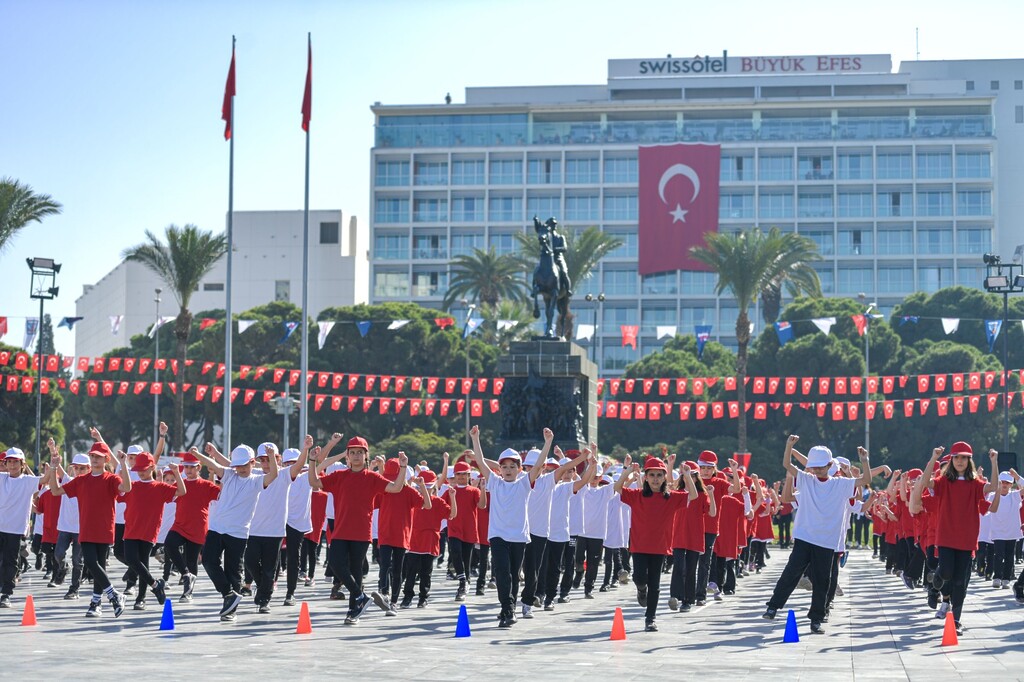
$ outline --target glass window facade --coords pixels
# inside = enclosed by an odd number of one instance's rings
[[[798,194],[798,216],[802,218],[828,218],[833,217],[834,213],[833,206],[833,196],[831,190],[801,189]]]
[[[951,254],[953,250],[953,232],[952,228],[919,228],[917,234],[917,250],[919,254],[927,255],[932,254]]]
[[[405,198],[400,198],[378,197],[375,203],[375,220],[379,223],[398,223],[409,222],[409,200]]]
[[[772,190],[770,191],[762,191],[759,196],[759,217],[762,220],[779,219],[792,219],[794,216],[794,206],[793,193],[788,190]]]
[[[643,276],[642,281],[642,293],[645,295],[674,294],[678,294],[678,277],[676,272],[669,272]]]
[[[877,251],[878,255],[910,255],[914,253],[913,240],[913,230],[908,227],[903,229],[891,229],[879,230],[877,234],[877,242],[878,246]]]
[[[862,190],[840,190],[838,196],[838,217],[842,218],[847,217],[871,217],[873,214],[873,196],[870,191]]]
[[[396,260],[394,259],[404,260],[409,258],[409,236],[402,234],[393,234],[379,233],[375,235],[374,244],[374,257],[379,259]]]
[[[754,197],[753,192],[726,192],[724,191],[720,193],[719,206],[719,215],[720,219],[745,219],[754,217]]]
[[[471,255],[475,249],[484,250],[484,235],[481,233],[453,233],[451,240],[451,257],[456,257],[462,255]]]
[[[416,161],[415,165],[414,184],[418,186],[443,186],[448,184],[448,165],[447,161]]]
[[[527,180],[528,184],[560,184],[562,176],[561,167],[561,160],[557,158],[532,158],[527,160]]]
[[[957,195],[957,216],[992,216],[991,190],[958,190]]]
[[[618,157],[606,157],[604,161],[604,182],[610,184],[623,183],[630,184],[638,182],[638,159],[635,157],[622,158]]]
[[[557,218],[562,216],[562,203],[560,195],[527,195],[527,214],[531,219],[534,215],[543,220],[553,216]]]
[[[413,260],[426,259],[448,259],[447,238],[443,233],[436,235],[416,235],[413,239]]]
[[[485,211],[484,200],[482,196],[475,196],[465,197],[456,196],[452,198],[451,220],[454,222],[482,222],[485,218]]]
[[[586,195],[571,195],[566,197],[565,202],[565,220],[568,222],[593,224],[600,221],[600,207],[599,196],[596,194],[588,194]]]
[[[920,179],[948,179],[952,177],[952,156],[950,151],[921,151],[919,150],[917,154],[917,177]]]
[[[485,184],[485,164],[483,159],[471,159],[469,160],[454,160],[452,164],[452,185],[481,185]]]
[[[609,221],[636,221],[638,217],[638,199],[635,194],[623,195],[608,195],[606,194],[604,198],[604,220]]]
[[[413,202],[413,222],[443,222],[448,220],[448,201],[444,198],[415,198]]]
[[[847,152],[839,151],[838,158],[837,178],[841,180],[867,180],[873,178],[873,161],[871,151],[855,151]]]
[[[958,227],[957,232],[957,250],[959,253],[972,254],[984,254],[990,252],[991,248],[991,230],[988,228],[980,228]]]
[[[492,185],[503,185],[522,184],[523,180],[523,163],[521,159],[493,159],[490,161],[489,174],[489,183]]]
[[[636,295],[638,292],[638,277],[636,269],[610,268],[603,269],[603,277],[602,281],[604,294],[615,296],[622,295]]]
[[[565,177],[566,184],[595,184],[599,182],[600,176],[599,160],[596,158],[568,158],[565,163],[566,168]]]
[[[890,217],[909,217],[914,215],[913,204],[913,192],[909,190],[880,188],[877,191],[877,216],[881,218]]]
[[[523,214],[522,197],[518,195],[512,196],[492,195],[489,200],[489,220],[493,222],[512,222],[523,223]]]
[[[989,152],[979,152],[969,151],[967,152],[958,152],[956,159],[956,177],[969,179],[976,178],[991,178],[991,156]]]
[[[759,177],[760,181],[792,181],[794,177],[793,160],[793,155],[789,153],[767,152],[762,152],[759,158]]]
[[[721,158],[720,169],[720,180],[724,182],[731,181],[750,181],[754,180],[754,158],[752,153],[748,154],[729,154],[723,153]]]
[[[840,229],[838,232],[838,255],[871,255],[873,252],[873,243],[874,233],[870,228],[860,229]]]
[[[609,254],[608,258],[636,258],[638,255],[638,233],[634,230],[605,230],[608,234],[622,240],[622,245],[615,249]]]
[[[410,165],[408,161],[402,161],[378,160],[376,165],[375,182],[376,186],[381,187],[408,186],[410,177]]]
[[[913,179],[913,174],[912,157],[910,152],[883,152],[879,151],[877,155],[876,163],[877,171],[877,178],[881,180],[894,179]]]

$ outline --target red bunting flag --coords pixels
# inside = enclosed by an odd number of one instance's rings
[[[930,405],[931,401],[930,399],[919,399],[920,406],[919,414],[923,416],[926,414]]]
[[[984,383],[985,389],[991,389],[995,379],[996,373],[994,372],[984,372]]]
[[[963,414],[964,401],[964,397],[954,397],[953,400],[954,414],[958,416]]]
[[[730,391],[736,390],[736,378],[732,376],[725,378],[724,387],[725,385],[725,390]],[[748,376],[745,381],[750,378]]]
[[[97,373],[103,373],[105,370],[105,358],[95,358],[93,365],[93,371]],[[25,369],[27,366],[18,366],[24,356],[16,358],[16,369]],[[25,358],[26,363],[28,358]]]
[[[934,376],[934,390],[938,392],[945,391],[947,382],[947,376],[944,374],[939,374]]]
[[[224,390],[224,386],[213,386],[211,389],[211,402],[215,403],[219,402],[223,395]]]
[[[877,403],[873,401],[870,401],[865,404],[865,415],[867,419],[872,420],[874,419],[877,409]]]
[[[651,403],[648,407],[648,412],[647,416],[649,420],[661,420],[661,406],[657,403]]]
[[[373,403],[374,398],[370,397],[364,397],[362,400],[362,408],[364,413],[368,412]]]
[[[353,390],[357,387],[359,379],[359,375],[351,374],[348,379],[348,390]]]
[[[995,410],[997,405],[997,402],[999,398],[999,394],[991,394],[986,396],[988,411],[991,412]]]
[[[648,395],[654,383],[654,379],[644,379],[642,382],[643,391],[644,395]]]
[[[688,382],[686,378],[677,378],[676,381],[676,391],[677,395],[685,395],[687,391],[687,384]]]
[[[7,366],[9,362],[10,356],[10,351],[0,351],[0,365]],[[7,318],[0,318],[0,320],[4,320]],[[0,333],[0,336],[2,336],[2,333]]]
[[[863,389],[864,385],[862,377],[849,377],[849,393],[855,395],[859,395],[863,393]]]
[[[885,394],[889,394],[893,392],[895,385],[894,377],[890,376],[882,377],[882,392]],[[870,385],[869,388],[870,391]]]
[[[321,394],[317,394],[314,398],[314,411],[319,412],[323,405],[326,400],[327,396]]]
[[[858,418],[859,410],[859,403],[855,402],[849,402],[845,405],[847,406],[848,419],[855,422]]]
[[[368,392],[374,390],[374,387],[377,377],[376,375],[365,375],[365,388]]]
[[[639,327],[638,325],[621,325],[620,327],[622,340],[621,347],[630,346],[635,350],[637,349],[637,338]]]
[[[963,390],[964,386],[964,378],[962,374],[953,374],[951,378],[952,390],[959,392]]]
[[[263,403],[268,403],[276,397],[276,391],[270,390],[263,390]]]
[[[625,379],[624,384],[625,392],[631,394],[633,393],[635,385],[635,379]]]
[[[500,401],[497,399],[490,399],[489,402],[490,410],[492,414],[497,413],[500,408]]]
[[[809,395],[811,391],[814,384],[814,379],[810,377],[801,378],[801,390],[803,395]]]
[[[645,403],[639,402],[634,404],[633,409],[633,417],[638,420],[646,420],[647,416],[647,404]]]
[[[738,418],[739,414],[739,403],[735,401],[732,401],[727,404],[728,410],[729,418]]]
[[[482,416],[483,412],[483,401],[481,400],[475,399],[470,401],[470,415],[473,417],[478,417]]]
[[[317,386],[320,388],[325,388],[329,382],[331,377],[331,373],[327,372],[317,372]]]
[[[895,406],[894,401],[883,401],[883,414],[886,419],[890,419],[893,417],[895,410]]]
[[[426,377],[426,387],[427,393],[436,394],[438,386],[440,379],[437,377]],[[414,378],[413,390],[420,390],[416,385],[416,381]]]
[[[618,402],[609,402],[606,404],[605,417],[614,419],[618,417]]]
[[[331,375],[331,387],[335,390],[339,389],[345,376],[341,373],[327,373]]]
[[[347,412],[353,412],[358,404],[359,398],[357,397],[349,397],[347,400]]]
[[[464,395],[468,395],[471,393],[472,389],[473,380],[470,378],[465,378],[461,380],[461,393]]]
[[[975,372],[968,375],[968,390],[979,390],[981,386],[981,377],[980,373]]]
[[[486,392],[487,388],[488,378],[477,378],[477,386],[476,388],[477,392],[482,393]]]
[[[691,413],[693,405],[692,403],[681,403],[679,411],[679,420],[689,420]]]
[[[918,389],[919,393],[924,393],[929,390],[930,376],[928,375],[919,375],[917,381]]]
[[[781,382],[781,377],[769,377],[767,387],[769,393],[773,395],[777,393],[778,388]]]
[[[912,417],[914,412],[915,402],[913,399],[903,401],[904,412],[904,416],[907,418]]]
[[[609,379],[609,384],[611,395],[616,396],[620,388],[621,380],[617,379]]]
[[[140,381],[135,381],[134,384],[133,393],[136,395],[141,395],[144,391],[148,382]]]
[[[935,401],[938,415],[943,417],[948,415],[948,406],[949,398],[936,398]]]
[[[833,421],[839,421],[844,419],[845,403],[839,402],[835,402],[831,404],[832,417]]]
[[[80,384],[80,380],[75,379],[71,381],[69,385],[69,390],[75,395],[79,395]]]
[[[243,400],[243,405],[249,405],[256,393],[256,390],[252,389],[248,389],[244,391]]]
[[[205,375],[214,367],[215,363],[211,362],[204,362],[201,371],[201,375]]]
[[[867,391],[870,393],[878,393],[879,382],[878,377],[871,376],[867,380]]]
[[[702,403],[696,403],[695,408],[695,413],[696,419],[702,420],[706,417],[708,409],[707,403],[700,402]]]
[[[754,406],[754,420],[765,420],[767,417],[767,405],[764,403],[756,403]]]
[[[821,395],[827,395],[830,390],[830,377],[822,377],[818,379],[818,390]]]
[[[382,375],[380,378],[380,392],[388,392],[392,378],[391,376]]]
[[[34,390],[34,380],[30,377],[23,377],[21,380],[21,389],[23,394],[31,394]],[[111,393],[107,391],[107,385],[112,382],[104,382],[104,395],[108,397]]]
[[[88,357],[79,357],[77,363],[77,369],[83,372],[88,371],[90,363]],[[5,361],[3,364],[7,364]]]
[[[422,399],[410,399],[410,416],[417,416],[420,414],[423,401]]]
[[[764,394],[766,387],[766,380],[762,377],[755,377],[753,381],[753,385],[752,392],[755,394]]]
[[[117,391],[118,395],[126,395],[129,387],[129,381],[122,381],[118,383],[118,387]]]
[[[861,314],[853,315],[852,314],[851,318],[857,330],[858,335],[862,336],[865,334],[867,323],[867,319],[865,315]]]
[[[786,377],[784,380],[784,391],[786,395],[791,395],[795,394],[797,386],[797,379],[794,377]]]
[[[445,378],[445,392],[450,394],[454,392],[458,383],[458,380],[454,378]]]
[[[665,379],[658,379],[658,391],[659,395],[664,396],[668,395],[670,384],[669,380]]]
[[[723,417],[725,413],[725,408],[724,403],[720,402],[713,402],[711,408],[712,406],[712,417],[715,419],[719,419]]]
[[[264,375],[268,368],[263,366],[256,367],[254,378],[258,380],[262,379]]]
[[[205,385],[197,385],[196,388],[195,401],[202,401],[205,397],[209,389],[209,387]]]
[[[331,409],[334,411],[339,411],[341,407],[342,403],[342,396],[331,396]]]
[[[704,394],[705,380],[703,379],[696,378],[692,380],[692,385],[691,389],[694,396],[700,396]]]
[[[454,325],[454,319],[450,317],[439,317],[434,320],[436,325],[440,328],[443,329]]]
[[[848,377],[836,377],[834,380],[834,392],[838,395],[845,395],[847,392],[847,385]]]
[[[295,386],[298,384],[301,377],[301,370],[290,370],[288,373],[288,382],[290,386]]]
[[[439,403],[439,411],[441,416],[447,416],[451,405],[451,400],[440,400]]]
[[[818,418],[824,418],[827,406],[825,402],[816,403],[816,413]]]
[[[632,403],[628,402],[624,402],[620,404],[619,411],[619,418],[623,420],[631,420],[633,407]]]
[[[202,318],[200,322],[199,328],[200,332],[212,326],[216,323],[216,318]]]
[[[392,399],[388,398],[379,398],[379,414],[386,414],[390,412],[390,410]]]
[[[500,377],[496,377],[491,381],[492,387],[492,391],[494,395],[500,395],[503,389],[505,379]],[[598,388],[599,392],[600,392],[600,387]]]

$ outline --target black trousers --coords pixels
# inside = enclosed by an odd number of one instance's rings
[[[546,573],[544,581],[545,591],[544,596],[547,603],[553,602],[558,594],[561,576],[564,565],[565,555],[568,550],[568,542],[555,542],[548,539],[546,549]]]
[[[124,546],[125,559],[130,569],[134,571],[138,578],[139,586],[136,601],[143,601],[148,588],[154,584],[155,580],[149,570],[149,560],[154,544],[149,542],[135,539],[123,540]]]
[[[752,539],[749,544],[751,560],[757,568],[765,568],[765,558],[766,542],[760,540]]]
[[[521,599],[523,604],[532,606],[538,590],[539,575],[544,559],[547,538],[530,534],[530,542],[526,545],[524,559],[524,581]]]
[[[111,585],[106,570],[110,547],[107,543],[80,542],[84,566],[92,576],[94,601]]]
[[[788,561],[767,604],[769,608],[778,610],[783,608],[807,568],[813,585],[811,604],[808,616],[812,622],[820,622],[824,619],[828,593],[830,588],[832,563],[836,552],[831,548],[814,545],[796,538]]]
[[[286,595],[293,595],[297,586],[300,563],[300,553],[303,545],[305,533],[295,529],[289,525],[286,525]]]
[[[948,597],[952,607],[955,621],[960,622],[962,610],[971,573],[972,556],[970,550],[961,550],[939,546],[937,549],[939,562],[938,571],[943,581],[943,585],[941,591],[944,597]]]
[[[734,592],[736,587],[736,565],[738,560],[723,557],[715,555],[712,559],[711,581],[716,583],[721,591],[728,592]]]
[[[202,551],[202,564],[217,591],[223,596],[227,596],[232,592],[240,593],[243,568],[243,561],[246,545],[246,539],[232,536],[209,530]]]
[[[1014,553],[1017,540],[993,540],[993,563],[992,570],[993,578],[1004,580],[1013,580],[1014,576]]]
[[[450,554],[455,572],[456,576],[459,580],[466,580],[470,574],[470,569],[474,544],[457,538],[449,537],[448,541]]]
[[[691,605],[695,603],[698,564],[701,556],[699,552],[675,547],[673,551],[673,563],[670,587],[670,596],[679,599],[682,603]]]
[[[830,608],[834,599],[838,585],[839,570],[840,566],[841,552],[835,552],[830,570],[830,581],[826,599],[826,614]]]
[[[788,548],[791,543],[792,514],[790,514],[777,516],[777,522],[779,534],[779,542],[781,547]]]
[[[854,535],[855,541],[858,545],[867,546],[870,533],[870,518],[862,515],[862,516],[853,518]]]
[[[370,543],[366,541],[336,539],[331,541],[328,557],[334,576],[341,581],[349,591],[349,605],[350,611],[355,609],[356,602],[363,594],[363,564],[366,560],[367,550]]]
[[[124,547],[124,536],[125,524],[115,524],[115,539],[113,547],[114,556],[117,560],[126,565],[127,571],[125,576],[126,586],[134,586],[138,580],[138,576],[135,571],[129,564],[126,558]]]
[[[639,553],[631,553],[634,565],[633,580],[638,588],[647,587],[647,603],[645,615],[645,619],[648,624],[655,620],[658,603],[660,596],[660,583],[663,565],[666,557],[662,555]]]
[[[584,593],[590,593],[595,585],[601,561],[601,557],[603,544],[603,540],[599,538],[591,538],[581,536],[577,538],[577,547],[583,550],[577,550],[577,557],[581,552],[586,565],[584,580]]]
[[[487,581],[487,575],[489,563],[490,549],[489,545],[482,544],[477,548],[478,562],[477,588],[483,588]]]
[[[398,595],[402,584],[401,579],[404,559],[407,550],[405,548],[386,545],[378,545],[379,555],[379,570],[378,591],[391,603],[397,603]]]
[[[300,555],[300,566],[310,580],[314,577],[317,562],[320,544],[307,538],[303,537]]]
[[[603,586],[610,586],[617,578],[618,573],[622,568],[622,554],[625,550],[618,548],[605,548],[604,557],[604,564],[605,568],[604,575]]]
[[[269,604],[273,594],[275,580],[280,558],[280,549],[283,538],[277,537],[249,536],[244,552],[244,561],[246,569],[256,583],[255,602],[260,605]]]
[[[709,580],[714,545],[717,538],[717,534],[711,533],[705,533],[705,551],[699,558],[696,587],[696,601],[706,601],[707,595],[707,588]]]
[[[22,535],[2,532],[0,536],[0,593],[9,596],[13,594],[15,586],[21,547]]]
[[[527,543],[509,542],[499,537],[490,538],[492,570],[496,584],[499,598],[503,613],[512,614],[514,609],[519,587],[519,574],[523,567]]]
[[[198,561],[202,546],[183,537],[176,531],[170,531],[165,540],[164,547],[166,555],[181,575],[190,574],[195,577],[198,573]]]
[[[432,584],[432,570],[437,557],[427,554],[418,554],[406,553],[404,558],[405,570],[405,581],[403,591],[404,598],[411,600],[415,593],[415,587],[417,580],[419,583],[419,598],[424,601],[428,599]]]

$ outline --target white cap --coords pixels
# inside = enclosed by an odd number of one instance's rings
[[[567,457],[564,457],[557,461],[557,465],[562,466],[568,464],[572,462],[572,460]]]
[[[507,458],[522,463],[522,459],[518,451],[507,447],[499,456],[498,459],[499,463]],[[531,450],[527,455],[527,461],[529,461],[531,453],[535,453],[539,456],[539,451],[535,450]],[[536,462],[536,456],[533,461]]]
[[[449,466],[447,472],[447,476],[450,480],[454,477],[454,466]]]
[[[998,480],[1001,482],[1013,482],[1014,478],[1012,474],[1008,471],[1004,471],[999,474]]]
[[[145,451],[141,446],[137,445],[131,445],[127,448],[126,453],[128,455],[137,455]]]
[[[545,461],[545,466],[553,466],[558,467],[561,463],[559,460],[552,457],[548,457]],[[566,459],[566,462],[571,461]]]
[[[524,466],[532,466],[536,465],[539,460],[541,452],[537,449],[530,449],[527,453],[525,458],[522,462]]]
[[[806,467],[818,467],[829,466],[832,461],[832,453],[830,449],[824,446],[813,446],[808,453]]]
[[[5,454],[5,458],[11,459],[24,460],[25,458],[23,451],[16,447],[12,447],[7,450]]]
[[[839,471],[839,467],[837,461],[833,460],[829,468],[828,472],[828,476],[832,477],[836,475]]]
[[[609,475],[603,475],[600,480],[603,482],[610,484],[614,482],[613,478]]]
[[[71,462],[72,465],[81,465],[90,466],[90,460],[89,456],[85,454],[80,453],[74,455]]]
[[[243,466],[250,463],[254,458],[254,454],[252,448],[244,444],[236,447],[232,450],[230,461],[230,467]]]
[[[301,453],[298,449],[292,448],[287,448],[282,454],[282,463],[292,463],[296,462],[299,458]]]
[[[274,443],[270,442],[262,442],[257,448],[256,452],[256,456],[262,457],[263,456],[267,456],[267,450],[270,449],[277,453],[277,447]]]
[[[471,480],[476,480],[480,478],[480,476],[479,472],[474,470],[470,472],[470,476]]]

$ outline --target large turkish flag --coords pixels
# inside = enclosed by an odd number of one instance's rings
[[[670,145],[644,146],[639,147],[639,270],[641,275],[678,270],[709,271],[709,267],[689,256],[690,247],[704,245],[704,233],[718,230],[719,194],[719,180],[721,153],[720,145],[694,144],[674,144]]]

